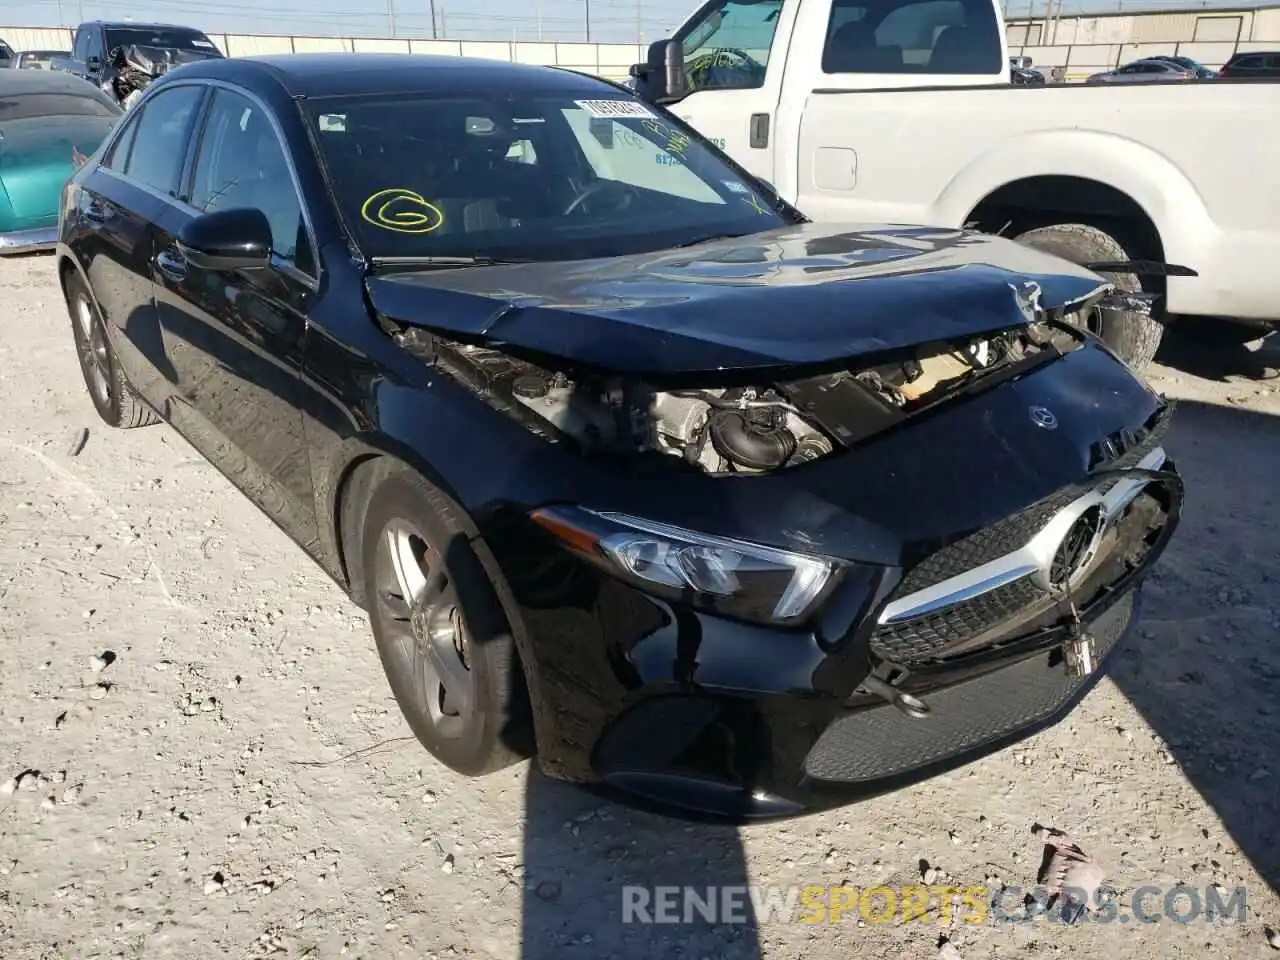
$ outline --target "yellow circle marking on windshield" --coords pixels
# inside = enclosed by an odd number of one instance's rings
[[[438,228],[444,223],[444,215],[440,209],[432,204],[419,194],[406,188],[389,188],[377,192],[370,196],[361,207],[361,217],[371,224],[390,231],[411,234],[426,234]]]

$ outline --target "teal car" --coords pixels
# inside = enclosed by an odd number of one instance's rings
[[[51,249],[56,241],[61,189],[80,161],[95,152],[123,112],[104,92],[78,77],[57,71],[0,69],[0,255]]]

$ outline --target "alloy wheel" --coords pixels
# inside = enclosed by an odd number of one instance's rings
[[[451,740],[462,736],[470,724],[476,710],[476,693],[469,661],[469,637],[456,592],[441,555],[414,525],[402,519],[388,524],[379,541],[377,553],[377,597],[390,643],[386,647],[413,680],[414,694],[422,713],[430,720],[439,736]]]
[[[102,407],[110,406],[111,398],[111,363],[104,328],[92,306],[85,297],[80,296],[76,298],[74,314],[78,332],[80,359],[93,398]]]

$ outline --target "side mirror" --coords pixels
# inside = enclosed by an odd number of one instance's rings
[[[762,178],[755,178],[762,188],[771,195],[775,197],[779,196],[778,192],[771,182]]]
[[[87,70],[92,71],[96,71],[102,67],[102,59],[98,56],[89,56],[85,62]]]
[[[269,266],[272,244],[271,227],[264,213],[256,208],[234,208],[205,214],[190,221],[179,232],[177,238],[178,248],[191,266],[211,271],[256,270]]]
[[[636,81],[635,88],[642,98],[655,103],[673,102],[686,97],[689,91],[683,63],[683,46],[680,40],[659,40],[650,45],[645,63],[633,65],[630,70],[630,76]]]

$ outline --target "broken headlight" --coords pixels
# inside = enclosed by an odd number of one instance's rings
[[[718,537],[620,513],[591,511],[577,506],[536,509],[531,518],[565,545],[593,563],[657,596],[685,600],[712,612],[759,622],[795,623],[804,619],[835,583],[844,566],[838,561],[733,539]]]

